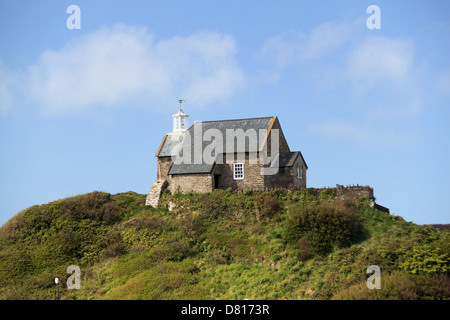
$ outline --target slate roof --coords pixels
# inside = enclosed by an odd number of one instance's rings
[[[307,169],[308,167],[300,151],[296,151],[294,152],[284,153],[280,153],[278,158],[279,162],[279,167],[292,167],[298,157],[301,157],[306,166]]]
[[[168,173],[170,174],[210,173],[215,163],[205,163],[205,160],[200,164],[194,164],[194,142],[195,138],[194,133],[201,128],[202,134],[200,137],[204,137],[204,133],[210,129],[215,129],[218,134],[222,137],[222,147],[223,153],[233,153],[237,151],[242,152],[258,151],[260,147],[257,144],[265,140],[266,134],[270,129],[276,117],[264,117],[262,118],[254,118],[216,121],[209,121],[197,122],[190,126],[186,133],[190,135],[191,139],[183,139],[182,144],[174,144],[173,139],[166,139],[162,146],[161,151],[157,156],[162,156],[162,154],[169,154],[177,153],[176,146],[186,148],[190,148],[191,152],[191,164],[187,164],[183,163],[179,164],[173,163]],[[255,144],[250,144],[248,139],[243,139],[244,145],[239,139],[235,139],[235,143],[233,143],[233,150],[227,150],[226,140],[227,134],[227,130],[233,130],[230,132],[236,132],[239,128],[245,133],[249,133],[248,129],[254,129],[251,134],[256,134]],[[202,141],[202,151],[213,142],[210,140],[208,141]],[[265,129],[263,138],[259,136],[261,129]],[[185,144],[191,144],[186,146]],[[216,141],[219,142],[218,138]]]
[[[175,156],[176,154],[176,147],[182,143],[183,139],[183,132],[174,132],[166,135],[165,135],[156,155],[158,157],[171,156]]]
[[[209,121],[196,122],[188,128],[187,132],[191,135],[191,147],[193,144],[194,130],[202,128],[202,137],[207,129],[215,129],[219,130],[223,138],[223,150],[226,151],[225,137],[228,129],[234,130],[241,129],[245,132],[249,129],[254,129],[256,133],[259,142],[263,140],[259,136],[259,130],[262,129],[270,130],[271,125],[276,117],[265,117],[261,118],[255,118],[231,120]],[[181,147],[183,133],[178,132],[165,135],[156,155],[157,157],[172,156],[176,154],[176,146]],[[250,148],[247,138],[245,140],[244,152],[249,152]],[[203,149],[211,143],[211,141],[203,141]],[[237,148],[241,151],[243,146],[236,143]],[[229,152],[235,152],[235,150],[229,150]]]
[[[280,153],[278,157],[280,167],[292,167],[299,154],[298,152],[291,152],[289,153]]]

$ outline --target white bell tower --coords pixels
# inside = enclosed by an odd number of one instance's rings
[[[181,106],[181,104],[186,101],[184,100],[177,100],[180,104],[179,112],[173,115],[173,132],[182,132],[187,130],[188,128],[188,120],[189,116],[182,111]]]

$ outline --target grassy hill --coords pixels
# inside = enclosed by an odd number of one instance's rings
[[[61,278],[59,293],[61,299],[450,299],[450,263],[449,231],[407,222],[400,217],[370,208],[368,199],[345,201],[334,198],[333,192],[305,189],[291,191],[244,192],[236,193],[230,190],[219,190],[206,194],[163,194],[158,209],[144,206],[145,195],[130,192],[112,195],[104,192],[94,192],[31,207],[19,213],[0,228],[0,299],[55,299],[54,277]],[[369,290],[366,285],[366,270],[372,264],[381,268],[381,289]],[[68,289],[65,284],[69,275],[66,271],[69,265],[78,265],[81,271],[81,289]]]

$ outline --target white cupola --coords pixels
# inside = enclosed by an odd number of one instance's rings
[[[173,118],[173,132],[182,132],[187,130],[188,126],[188,120],[189,116],[181,110],[181,103],[185,102],[185,100],[179,100],[180,105],[179,112],[178,112],[172,116]]]

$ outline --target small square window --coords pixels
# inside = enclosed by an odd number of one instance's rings
[[[233,166],[233,172],[234,180],[240,180],[244,179],[244,167],[243,163],[234,163]]]

